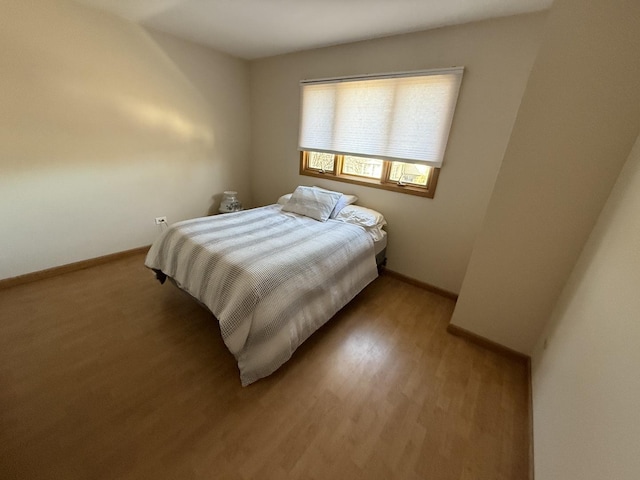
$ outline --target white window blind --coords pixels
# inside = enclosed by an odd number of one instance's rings
[[[384,159],[427,164],[436,167],[441,167],[449,134],[463,72],[463,67],[395,74],[301,81],[301,117],[299,137],[299,150],[370,156]]]

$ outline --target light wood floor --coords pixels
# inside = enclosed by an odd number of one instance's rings
[[[274,375],[242,389],[234,360],[223,344],[215,318],[171,285],[160,286],[142,265],[143,256],[136,255],[112,263],[0,291],[0,478],[5,479],[460,479],[526,479],[528,472],[527,378],[525,365],[466,342],[445,332],[454,302],[387,276],[380,277],[297,351],[292,359]]]

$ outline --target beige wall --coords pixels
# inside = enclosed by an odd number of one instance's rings
[[[640,336],[640,248],[640,137],[625,166],[589,240],[554,310],[552,318],[538,344],[533,357],[533,390],[535,457],[536,478],[540,480],[605,479],[636,480],[640,471],[640,410],[637,405],[640,394],[640,350],[638,343]]]
[[[581,0],[556,0],[551,10],[545,36],[527,86],[481,232],[475,245],[452,321],[456,325],[521,352],[530,353],[587,238],[640,129],[640,35],[640,2],[625,0],[585,2]]]
[[[249,84],[247,63],[162,34],[151,33],[116,17],[61,0],[10,0],[3,2],[0,20],[0,209],[0,279],[149,244],[159,234],[153,218],[166,215],[170,222],[205,214],[214,202],[212,196],[226,189],[239,189],[242,199],[250,203],[248,174],[249,138]]]
[[[459,291],[476,234],[480,226],[538,46],[545,20],[545,14],[534,14],[440,29],[431,31],[290,54],[251,62],[252,154],[252,191],[257,204],[273,203],[280,195],[291,191],[299,184],[315,184],[358,195],[361,204],[380,210],[388,219],[389,245],[388,250],[389,268],[411,277],[453,292]],[[323,181],[299,175],[297,144],[299,109],[299,81],[303,79],[456,66],[466,67],[454,122],[435,198],[428,199],[330,181]]]

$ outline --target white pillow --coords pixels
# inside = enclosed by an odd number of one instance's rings
[[[290,199],[283,205],[282,210],[306,216],[323,222],[327,220],[335,207],[342,194],[310,187],[298,186],[293,193]]]
[[[345,206],[353,204],[358,200],[358,196],[347,194],[343,194],[340,192],[333,192],[336,193],[340,193],[341,196],[333,210],[329,218],[335,219],[339,213]],[[326,191],[330,191],[330,190],[315,186],[312,188],[315,188]]]
[[[283,195],[278,199],[277,204],[282,205],[283,205],[288,202],[292,195],[293,194],[289,193],[284,195]]]
[[[365,227],[376,227],[380,228],[387,224],[382,214],[374,210],[368,208],[355,205],[347,205],[340,211],[336,217],[337,220],[358,225]]]
[[[380,226],[376,226],[374,227],[363,227],[368,234],[370,235],[374,242],[381,240],[384,236],[384,232]]]
[[[330,218],[335,219],[340,212],[343,208],[354,203],[358,200],[358,196],[343,194],[338,201],[335,207],[330,216]]]

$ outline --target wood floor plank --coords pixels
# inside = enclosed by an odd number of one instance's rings
[[[0,291],[0,478],[7,479],[256,479],[524,479],[528,474],[527,365],[445,333],[454,305],[453,301],[386,275],[379,278],[297,350],[293,358],[273,375],[242,389],[234,359],[225,347],[214,317],[173,286],[156,283],[139,254],[100,265]]]

